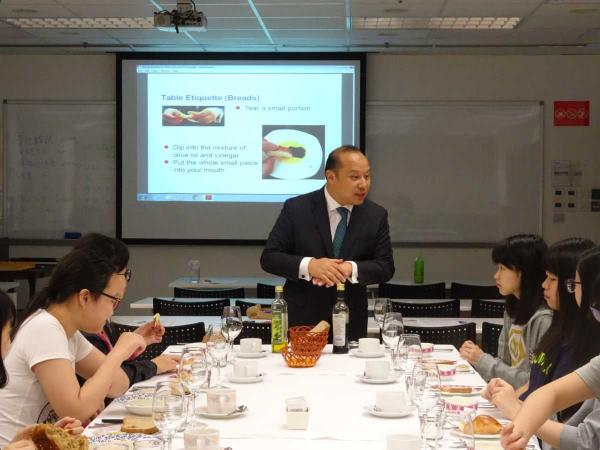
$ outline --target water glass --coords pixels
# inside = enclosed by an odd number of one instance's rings
[[[384,316],[382,330],[382,338],[387,349],[396,349],[401,341],[401,336],[403,335],[404,329],[403,321],[401,313],[397,312],[387,312]]]
[[[424,448],[438,447],[439,443],[443,436],[443,431],[446,417],[444,403],[441,395],[427,392],[417,400],[417,410],[419,418],[421,430],[421,436]],[[427,441],[433,441],[433,444],[428,443]]]
[[[186,418],[186,399],[183,387],[180,383],[173,381],[164,381],[158,383],[155,388],[152,406],[152,416],[157,427],[161,432],[163,439],[166,443],[167,450],[171,450],[173,437],[178,429],[184,425]]]
[[[403,373],[406,373],[408,369],[408,349],[405,345],[399,344],[396,349],[392,349],[391,354],[391,358],[392,366],[393,370]]]
[[[188,262],[188,266],[192,274],[192,283],[199,283],[200,281],[200,261],[198,260],[189,260]]]
[[[210,368],[206,356],[206,349],[192,346],[185,346],[182,351],[181,359],[178,368],[178,374],[182,384],[191,394],[191,399],[188,411],[188,417],[185,423],[192,424],[198,422],[196,415],[196,401],[198,394],[201,390],[203,385],[208,379]]]
[[[374,318],[380,329],[383,327],[383,323],[385,314],[392,311],[392,306],[391,302],[389,298],[374,298],[374,308],[373,310]]]
[[[403,334],[400,339],[403,343],[403,345],[407,347],[408,351],[408,359],[417,362],[422,360],[422,353],[420,336],[417,334]]]
[[[464,435],[463,440],[465,443],[467,450],[475,450],[475,438],[473,422],[477,414],[476,409],[472,408],[464,408],[460,413],[460,427],[461,431]]]

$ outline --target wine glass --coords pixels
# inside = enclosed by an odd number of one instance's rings
[[[200,281],[200,261],[198,260],[189,260],[188,262],[188,266],[192,273],[192,283],[199,283]]]
[[[384,314],[382,329],[382,337],[386,348],[394,350],[398,347],[399,344],[404,331],[403,319],[401,313],[397,312],[388,312]]]
[[[210,368],[206,356],[206,349],[195,346],[184,346],[182,351],[181,358],[178,368],[178,374],[182,384],[192,395],[188,413],[188,423],[196,423],[198,420],[195,414],[196,410],[196,402],[197,396],[208,377]]]
[[[390,299],[386,298],[376,298],[374,302],[373,310],[374,318],[380,329],[383,327],[383,322],[385,314],[392,311],[392,305]]]
[[[223,312],[221,318],[221,331],[227,342],[231,345],[241,332],[243,327],[242,314],[239,306],[227,306],[223,308]]]
[[[186,411],[185,409],[186,399],[183,387],[180,383],[172,381],[164,381],[158,383],[155,388],[152,406],[152,415],[155,423],[167,445],[166,450],[171,450],[172,446],[172,440],[178,428],[184,425],[186,417]]]
[[[217,371],[216,381],[212,387],[225,387],[220,385],[220,372],[221,364],[227,355],[229,348],[229,344],[225,341],[215,341],[213,342],[209,342],[207,343],[209,355],[210,355],[213,367],[216,367]]]

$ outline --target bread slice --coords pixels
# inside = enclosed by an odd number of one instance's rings
[[[326,321],[322,320],[314,327],[309,331],[312,333],[328,332],[330,327],[329,323]]]
[[[33,426],[33,430],[31,432],[31,439],[38,450],[87,450],[89,446],[88,440],[85,436],[81,435],[74,436],[63,429],[50,424],[39,424]]]
[[[121,427],[121,432],[130,433],[153,434],[159,431],[155,425],[154,420],[150,417],[131,416],[127,416],[123,418],[123,423]]]

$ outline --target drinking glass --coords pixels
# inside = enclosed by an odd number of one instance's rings
[[[392,367],[395,371],[402,373],[406,373],[408,369],[408,348],[400,341],[398,346],[396,350],[392,349],[391,357]]]
[[[403,345],[407,347],[408,351],[408,359],[414,362],[422,361],[422,353],[420,336],[417,334],[404,334],[400,337],[403,342]]]
[[[239,306],[227,306],[223,308],[223,312],[221,318],[221,331],[227,342],[227,343],[231,345],[241,332],[243,327],[242,314]]]
[[[444,402],[439,393],[428,392],[417,400],[417,411],[419,417],[423,449],[437,448],[443,436],[443,431],[445,420],[445,411]],[[428,440],[433,440],[432,444],[427,443]]]
[[[460,413],[460,430],[464,435],[463,440],[465,443],[467,450],[475,450],[475,437],[473,423],[477,413],[474,408],[464,408]]]
[[[374,303],[374,308],[373,310],[374,318],[380,329],[383,327],[383,322],[385,314],[392,311],[392,306],[391,302],[389,298],[375,298]]]
[[[416,363],[413,369],[413,389],[414,395],[417,400],[422,395],[431,393],[439,395],[441,392],[441,382],[438,368],[436,364],[430,364]]]
[[[200,281],[200,261],[198,260],[189,260],[188,262],[188,266],[191,271],[192,275],[192,283],[199,283]]]
[[[190,404],[188,410],[188,416],[186,423],[191,424],[195,424],[199,421],[196,415],[196,401],[198,394],[201,390],[203,385],[208,379],[210,368],[206,356],[206,349],[195,346],[184,346],[182,351],[181,358],[178,368],[178,374],[182,384],[192,395]]]
[[[208,350],[211,359],[213,368],[217,368],[217,373],[215,381],[211,388],[216,387],[226,387],[221,385],[220,384],[220,371],[221,365],[225,359],[229,350],[229,343],[225,341],[217,341],[213,342],[207,342]]]
[[[164,381],[157,384],[154,393],[152,407],[152,415],[156,426],[160,431],[163,439],[166,443],[166,450],[171,450],[172,446],[172,440],[178,428],[182,427],[186,418],[186,399],[183,387],[180,383],[173,381]]]
[[[403,335],[404,329],[403,321],[401,313],[397,312],[387,312],[384,316],[382,328],[382,338],[387,349],[396,349],[401,341],[401,336]]]

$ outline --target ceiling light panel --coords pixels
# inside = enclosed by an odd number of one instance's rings
[[[456,29],[467,30],[471,29],[476,30],[499,30],[514,29],[520,22],[520,17],[433,17],[429,18],[425,17],[417,18],[395,17],[353,17],[351,26],[355,29]]]

